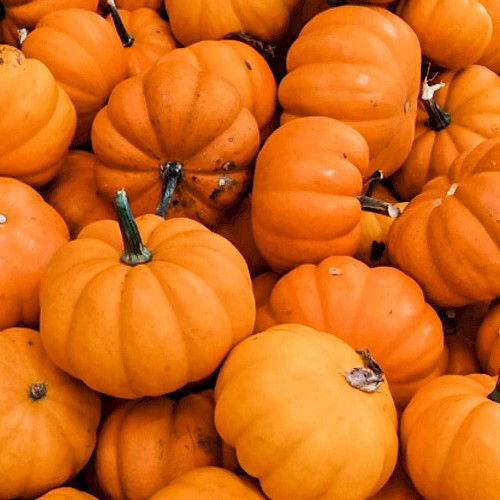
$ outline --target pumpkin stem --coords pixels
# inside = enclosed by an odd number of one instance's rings
[[[4,214],[0,214],[0,224],[3,224],[7,222],[7,218]]]
[[[41,382],[43,383],[35,383],[30,386],[29,393],[29,397],[33,400],[39,400],[46,396],[47,390],[45,383]]]
[[[128,265],[133,266],[151,261],[152,257],[151,251],[143,245],[138,228],[131,211],[125,191],[122,189],[115,194],[114,201],[117,212],[117,216],[124,247],[124,251],[120,258],[121,262]]]
[[[383,178],[383,172],[380,170],[378,170],[374,172],[372,176],[368,179],[363,188],[363,192],[364,196],[366,196],[371,197],[375,188],[380,182]]]
[[[426,123],[427,127],[435,131],[440,131],[447,127],[451,122],[451,118],[450,114],[441,108],[434,100],[434,92],[445,86],[445,83],[441,82],[430,86],[426,75],[423,82],[422,87],[421,99],[429,118]]]
[[[158,215],[165,218],[170,205],[172,195],[182,174],[183,165],[179,162],[173,161],[169,161],[160,165],[160,176],[162,180],[162,190],[160,195],[160,199],[155,212]]]
[[[361,204],[362,210],[388,216],[392,218],[396,218],[401,214],[401,210],[395,205],[391,203],[369,196],[361,195],[356,197]]]
[[[108,7],[109,7],[114,24],[117,32],[120,38],[123,47],[130,47],[135,42],[134,38],[126,29],[120,16],[114,0],[107,0]]]
[[[497,379],[496,385],[494,389],[494,390],[486,397],[492,401],[499,403],[500,403],[500,375]]]
[[[247,32],[241,31],[243,32],[232,32],[228,34],[223,38],[226,40],[234,40],[239,41],[245,43],[253,48],[263,56],[265,60],[269,63],[273,61],[275,56],[274,47],[273,45],[264,42],[254,37]]]
[[[351,387],[361,390],[361,391],[371,393],[376,391],[384,381],[384,374],[378,363],[372,357],[368,349],[356,349],[356,352],[361,356],[364,366],[355,368],[345,373],[345,378]]]

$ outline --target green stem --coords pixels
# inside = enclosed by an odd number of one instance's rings
[[[33,401],[39,400],[46,396],[47,390],[45,383],[35,383],[30,386],[29,391],[29,396]]]
[[[134,38],[126,29],[120,16],[114,0],[107,0],[108,7],[109,7],[114,24],[117,32],[120,38],[123,47],[130,47],[135,42]]]
[[[487,397],[489,399],[495,402],[500,403],[500,375],[497,380],[496,385],[494,389]]]
[[[357,196],[358,200],[361,204],[362,210],[388,216],[394,218],[398,217],[401,213],[400,209],[395,205],[391,203],[383,201],[379,199],[364,195],[359,195],[361,196]]]
[[[169,161],[160,165],[160,176],[162,180],[162,190],[160,195],[160,199],[155,212],[158,215],[165,218],[168,211],[173,193],[182,174],[183,165],[179,162],[173,161]]]
[[[449,126],[451,122],[451,118],[450,114],[441,108],[432,98],[428,100],[422,100],[427,113],[429,117],[426,122],[426,126],[431,129],[435,131],[439,131],[444,129]]]
[[[114,200],[117,213],[117,217],[123,242],[124,251],[120,258],[121,262],[128,265],[133,266],[146,263],[152,260],[152,255],[150,250],[145,247],[142,242],[137,225],[132,214],[125,191],[122,189],[115,194]]]

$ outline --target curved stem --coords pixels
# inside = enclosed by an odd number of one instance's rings
[[[435,131],[440,131],[447,127],[451,122],[451,118],[450,114],[440,107],[435,101],[433,96],[436,90],[438,90],[444,86],[443,82],[429,86],[427,76],[423,82],[422,87],[421,100],[429,117],[426,122],[426,126]]]
[[[128,265],[133,266],[149,262],[152,258],[151,252],[143,245],[138,228],[131,211],[125,191],[122,189],[115,194],[114,201],[117,212],[117,216],[124,247],[124,251],[120,258],[121,262]]]
[[[231,32],[224,37],[224,39],[229,40],[235,40],[249,45],[262,55],[268,63],[272,62],[275,56],[274,48],[275,47],[256,38],[246,32]]]
[[[35,383],[30,386],[29,393],[29,397],[33,400],[39,400],[46,396],[47,390],[45,383]]]
[[[391,203],[383,201],[379,199],[364,195],[361,195],[356,197],[361,204],[362,210],[388,216],[394,218],[398,217],[401,213],[400,209],[395,205]]]
[[[182,174],[183,165],[179,162],[174,161],[170,161],[160,165],[160,176],[162,180],[162,190],[160,195],[160,199],[155,212],[158,215],[165,218],[169,208],[172,195]]]
[[[120,16],[118,11],[114,0],[107,0],[108,7],[110,8],[111,15],[116,29],[122,43],[123,47],[129,47],[135,42],[134,38],[126,29]]]
[[[500,403],[500,375],[497,380],[494,390],[486,397],[492,401],[499,403]]]
[[[364,196],[366,196],[371,197],[375,188],[380,182],[383,178],[383,172],[380,170],[376,170],[373,174],[367,181],[365,184],[363,192]]]

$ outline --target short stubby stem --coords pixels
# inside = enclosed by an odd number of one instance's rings
[[[161,217],[165,218],[169,208],[172,196],[181,177],[183,169],[182,163],[175,161],[168,161],[160,165],[160,177],[162,181],[162,188],[159,201],[155,213]]]
[[[44,382],[40,383],[34,383],[30,386],[29,391],[29,396],[33,401],[39,400],[46,396],[47,392],[47,388]]]
[[[383,201],[379,199],[364,195],[359,195],[357,198],[361,205],[363,211],[366,211],[388,216],[392,218],[396,218],[401,214],[401,210],[395,205],[391,203]]]
[[[3,214],[0,213],[0,224],[3,224],[7,222],[7,217]]]
[[[360,356],[364,366],[356,367],[345,373],[345,379],[353,388],[370,393],[374,392],[381,386],[384,381],[384,374],[378,363],[374,360],[369,350],[367,349],[356,349],[356,351]]]

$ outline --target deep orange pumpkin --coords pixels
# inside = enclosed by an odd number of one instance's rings
[[[476,351],[482,368],[487,374],[494,375],[498,372],[500,365],[500,302],[498,299],[492,302],[491,306],[485,315],[479,326],[477,333],[476,346]]]

